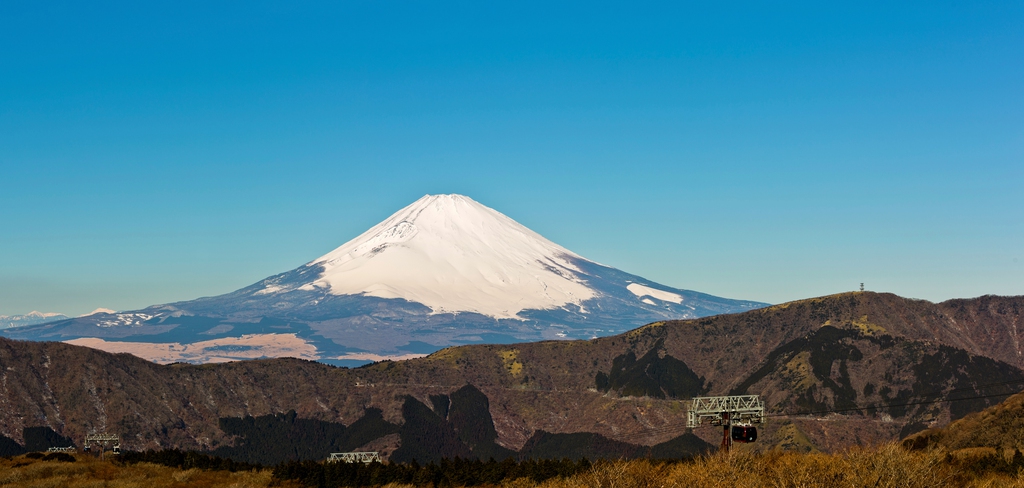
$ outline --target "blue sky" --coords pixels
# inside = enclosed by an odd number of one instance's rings
[[[4,2],[0,3],[0,238],[0,315],[38,310],[80,314],[98,307],[125,309],[228,292],[326,253],[426,193],[462,193],[498,210],[586,257],[670,285],[729,297],[779,302],[855,289],[863,281],[868,289],[933,300],[1024,291],[1024,2],[810,2],[674,3],[430,2]]]

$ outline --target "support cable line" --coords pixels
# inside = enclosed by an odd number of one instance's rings
[[[882,410],[892,408],[924,405],[948,402],[953,403],[957,402],[1011,396],[1020,392],[1010,392],[969,396],[970,397],[933,399],[895,404],[877,404],[860,407],[855,407],[836,409],[828,409],[787,413],[768,413],[765,417],[776,418],[799,417],[816,415],[821,416],[834,413],[842,413],[875,409]],[[640,439],[656,435],[685,433],[688,428],[686,422],[678,422],[660,426],[649,430],[627,434],[615,436],[615,440],[627,441],[631,439]],[[1022,384],[1024,380],[979,385],[973,388],[963,388],[951,390],[945,394],[961,391],[974,391],[991,386],[997,386],[1009,384]],[[944,393],[934,393],[923,396],[930,396]]]
[[[472,385],[477,388],[482,389],[497,389],[520,392],[544,392],[567,393],[594,393],[594,391],[583,389],[569,388],[565,389],[553,388],[528,388],[498,384],[474,383],[469,381],[455,385],[447,385],[412,383],[374,383],[358,382],[357,387],[363,387],[370,388],[380,386],[396,387],[419,388],[456,389],[469,385]],[[1016,384],[1024,384],[1024,377],[1023,379],[982,384],[969,388],[963,388],[953,389],[946,392],[937,391],[932,393],[921,394],[921,396],[938,395],[946,394],[958,391],[972,391],[979,388],[994,386]]]
[[[991,398],[1003,396],[1011,396],[1020,392],[1008,392],[995,394],[981,395],[959,398],[952,398],[925,400],[899,404],[877,405],[873,405],[862,407],[852,407],[848,408],[801,412],[776,414],[769,414],[768,417],[793,417],[800,416],[819,415],[833,413],[839,413],[875,409],[879,410],[896,407],[914,406],[931,404],[949,402],[956,402],[981,399]]]
[[[785,413],[764,413],[766,418],[778,418],[816,416],[824,416],[829,414],[854,412],[870,410],[884,411],[893,408],[916,406],[948,402],[952,403],[966,401],[1009,396],[1020,392],[1018,391],[954,398],[949,398],[950,395],[962,392],[975,392],[994,387],[1009,385],[1024,385],[1024,378],[1020,379],[980,384],[969,387],[956,388],[946,391],[936,391],[916,395],[920,400],[911,402],[887,404],[876,404],[859,407],[838,408]],[[687,431],[687,421],[669,423],[647,430],[619,435],[611,434],[610,439],[626,442],[667,434],[681,434]],[[491,389],[509,390],[526,393],[533,392],[571,393],[578,394],[593,393],[585,390],[548,388],[520,388],[497,384],[473,384],[482,390]],[[472,383],[468,382],[458,385],[447,385],[404,383],[361,383],[362,387],[385,386],[391,387],[456,389]],[[927,399],[936,396],[945,396],[945,398]]]

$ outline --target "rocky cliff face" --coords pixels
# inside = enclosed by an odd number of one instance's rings
[[[45,426],[76,440],[93,431],[119,432],[130,449],[173,447],[214,450],[239,441],[219,428],[221,419],[295,412],[296,417],[352,425],[369,409],[379,409],[383,422],[404,426],[410,397],[439,415],[441,407],[432,397],[452,395],[469,383],[486,397],[496,437],[493,442],[501,448],[520,452],[541,431],[551,434],[592,433],[626,444],[653,446],[686,434],[684,398],[698,394],[758,393],[765,397],[773,416],[757,446],[779,445],[799,449],[831,449],[895,438],[910,431],[943,424],[1002,400],[998,395],[1024,388],[1024,375],[1012,349],[1001,347],[1000,337],[1014,337],[1023,298],[990,297],[937,305],[884,294],[853,293],[800,301],[739,314],[653,324],[616,336],[586,341],[553,341],[507,345],[477,345],[448,348],[417,360],[381,362],[352,370],[296,359],[276,359],[202,365],[159,365],[125,354],[115,355],[65,344],[0,340],[0,433],[19,442],[23,427]],[[694,432],[714,444],[721,432],[707,427]],[[393,432],[385,443],[400,443]]]

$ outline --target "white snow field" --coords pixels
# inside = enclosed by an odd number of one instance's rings
[[[474,312],[497,318],[517,318],[519,312],[526,309],[555,309],[571,303],[576,305],[595,296],[595,292],[586,286],[578,276],[579,270],[567,257],[584,259],[574,253],[548,240],[499,212],[462,195],[426,195],[354,239],[311,263],[325,266],[321,278],[301,289],[325,286],[335,295],[364,295],[383,298],[399,298],[424,304],[435,313]]]
[[[767,305],[759,302],[733,300],[667,286],[586,259],[536,233],[499,212],[461,195],[426,195],[331,252],[297,267],[226,294],[120,312],[102,309],[86,316],[0,329],[0,336],[23,340],[60,340],[111,351],[128,352],[159,362],[185,361],[198,363],[288,356],[319,360],[345,366],[386,359],[408,359],[449,346],[476,343],[510,343],[541,340],[589,339],[621,333],[648,323],[746,311]]]
[[[660,300],[680,304],[684,301],[682,296],[678,294],[653,288],[636,283],[631,283],[626,287],[630,292],[639,297],[649,296]]]

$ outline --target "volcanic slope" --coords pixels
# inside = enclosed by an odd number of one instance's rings
[[[340,247],[300,267],[224,295],[118,313],[107,313],[2,331],[7,337],[25,340],[60,340],[116,352],[128,352],[159,362],[208,362],[265,357],[298,357],[331,361],[362,361],[419,356],[452,345],[475,343],[510,343],[546,339],[586,339],[620,333],[652,321],[691,318],[756,309],[768,304],[720,298],[697,292],[668,287],[586,259],[550,241],[508,217],[463,195],[427,195]]]
[[[381,362],[350,370],[297,359],[275,359],[201,365],[158,365],[127,354],[110,354],[66,344],[0,340],[0,433],[19,443],[25,427],[46,427],[75,440],[92,431],[119,432],[130,449],[176,447],[217,451],[240,442],[225,428],[237,419],[294,413],[293,419],[307,419],[329,431],[323,422],[357,428],[363,441],[370,431],[381,434],[365,446],[401,454],[440,449],[415,443],[432,437],[421,430],[401,431],[413,415],[424,426],[461,441],[445,447],[455,454],[476,445],[485,452],[553,452],[551,446],[568,445],[576,441],[544,436],[585,434],[599,452],[641,452],[630,446],[698,445],[675,440],[687,434],[683,399],[704,394],[753,393],[765,396],[772,417],[754,448],[779,447],[804,450],[827,450],[897,439],[914,431],[942,425],[991,405],[1024,386],[1024,373],[1019,366],[988,355],[975,333],[997,333],[994,324],[1016,324],[1009,311],[1020,310],[1023,297],[986,297],[962,302],[973,318],[950,321],[948,306],[875,293],[849,293],[794,302],[739,314],[651,324],[618,336],[590,340],[451,347],[419,359]],[[457,409],[439,397],[455,398],[469,384],[485,398],[495,435],[492,444],[489,426],[474,424],[468,437],[459,434]],[[720,431],[709,427],[692,432],[712,443]],[[260,435],[264,442],[274,444],[273,434]]]
[[[908,437],[902,442],[905,446],[914,449],[940,448],[951,451],[975,448],[992,448],[1012,458],[1018,452],[1024,452],[1024,393],[1017,393],[999,404],[968,415],[944,427],[924,430]]]

